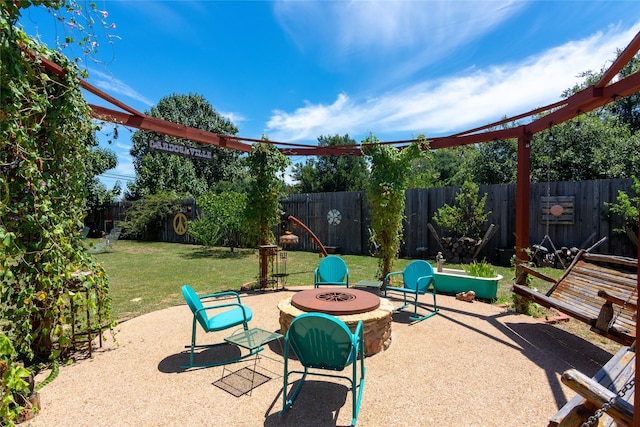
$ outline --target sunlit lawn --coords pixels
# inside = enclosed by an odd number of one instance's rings
[[[239,290],[243,284],[255,284],[259,274],[259,251],[246,249],[231,251],[227,248],[205,249],[201,246],[166,243],[119,240],[110,250],[95,255],[108,274],[111,291],[114,320],[122,320],[184,302],[179,288],[187,282],[197,291],[210,293],[224,290]],[[313,284],[313,271],[320,259],[317,253],[288,251],[286,286],[308,286]],[[344,255],[350,274],[350,281],[354,283],[360,280],[377,278],[377,258],[364,256]],[[511,267],[494,267],[503,277],[499,284],[497,302],[510,301],[514,273]],[[395,262],[394,270],[402,270],[411,260],[400,259]],[[557,277],[561,274],[561,270],[543,269],[543,273]],[[532,284],[542,290],[548,288],[549,284],[542,282]],[[461,268],[456,265],[444,265],[453,268]]]

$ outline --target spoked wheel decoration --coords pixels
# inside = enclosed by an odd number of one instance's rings
[[[317,299],[328,302],[345,302],[354,300],[357,297],[353,294],[344,292],[337,292],[327,292],[316,295]]]

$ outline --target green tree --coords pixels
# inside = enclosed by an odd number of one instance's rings
[[[619,119],[622,124],[627,124],[634,133],[640,130],[640,93],[635,93],[615,101],[603,107],[603,110],[610,113]],[[604,69],[597,72],[590,70],[579,74],[579,77],[584,78],[583,82],[577,84],[563,92],[562,97],[567,97],[591,85],[595,85],[601,78],[604,74]],[[617,76],[624,78],[640,70],[640,54],[636,54],[622,69]],[[618,48],[617,54],[618,56],[623,52]]]
[[[619,120],[605,110],[590,112],[570,121],[557,125],[546,131],[536,134],[532,142],[531,171],[532,182],[589,180],[611,178],[628,178],[637,173],[640,162],[640,134],[632,134],[628,125],[621,124]]]
[[[133,157],[133,162],[136,173],[136,180],[128,185],[128,196],[134,199],[161,191],[172,191],[197,197],[207,192],[222,181],[233,181],[241,172],[243,166],[239,159],[240,155],[237,151],[216,147],[205,147],[212,152],[212,160],[190,158],[149,150],[149,141],[156,140],[200,148],[205,146],[186,140],[168,136],[149,131],[136,131],[132,137],[133,147],[130,152]],[[148,114],[171,122],[223,135],[235,135],[238,129],[232,122],[219,114],[203,96],[195,94],[184,95],[172,94],[161,99],[158,104]]]
[[[464,162],[458,175],[466,181],[472,181],[478,184],[494,184],[515,183],[516,179],[517,165],[517,140],[501,140],[479,144],[469,148]]]
[[[247,197],[247,204],[245,214],[247,240],[250,244],[265,245],[274,243],[273,227],[280,221],[282,211],[280,200],[285,194],[285,186],[283,176],[286,169],[291,163],[289,159],[281,153],[273,144],[261,143],[255,143],[247,157],[247,162],[250,172],[250,187]]]
[[[384,278],[391,270],[400,247],[405,205],[405,192],[409,183],[409,171],[412,166],[412,160],[429,155],[428,144],[423,135],[419,136],[418,141],[401,150],[389,145],[380,144],[378,139],[373,135],[369,135],[362,143],[364,152],[371,164],[371,175],[366,191],[367,199],[371,209],[370,213],[371,217],[372,239],[380,249],[378,253],[380,278]]]
[[[110,191],[98,178],[98,176],[117,166],[117,158],[116,153],[112,150],[107,148],[99,147],[95,134],[88,140],[91,150],[85,161],[86,173],[87,175],[85,185],[87,189],[86,208],[89,212],[105,204],[115,201],[119,195],[121,191],[120,183],[118,181]]]
[[[366,161],[362,156],[319,156],[308,160],[304,165],[300,164],[295,165],[293,171],[293,177],[298,183],[294,185],[294,191],[301,193],[334,192],[343,191],[359,191],[364,189],[368,178],[368,171]],[[319,136],[317,146],[324,147],[355,145],[355,141],[347,135],[341,136],[335,135],[331,136]]]
[[[632,131],[636,132],[640,131],[640,93],[636,92],[636,93],[620,99],[614,102],[608,106],[609,110],[620,119],[622,123],[628,124]],[[636,55],[625,65],[619,74],[622,77],[626,77],[640,70],[640,55]],[[617,53],[620,54],[621,50]]]
[[[247,200],[246,194],[231,192],[223,192],[218,194],[211,192],[198,198],[197,203],[201,210],[200,216],[189,224],[188,231],[196,240],[205,246],[212,247],[226,241],[232,250],[238,243],[238,237],[242,230],[243,224],[242,218],[246,208]]]
[[[432,150],[432,155],[420,157],[411,161],[412,163],[409,173],[409,181],[408,188],[419,188],[440,187],[452,185],[456,184],[460,174],[460,168],[462,167],[468,147],[463,146],[461,147],[445,148],[436,150]]]

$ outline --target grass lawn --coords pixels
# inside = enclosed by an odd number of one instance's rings
[[[185,302],[179,290],[184,283],[190,284],[197,292],[210,293],[225,290],[239,290],[242,285],[256,281],[259,274],[259,258],[257,250],[237,249],[233,252],[226,248],[205,249],[201,246],[166,243],[119,240],[110,250],[94,255],[108,273],[112,297],[113,315],[117,321]],[[319,254],[306,252],[288,251],[286,286],[304,286],[313,284],[313,271],[319,262]],[[344,255],[350,274],[350,281],[354,283],[364,279],[375,279],[377,274],[377,259],[372,257]],[[510,301],[514,270],[509,267],[495,267],[496,271],[503,276],[498,289],[498,303]],[[412,260],[398,259],[393,270],[401,270]],[[543,273],[557,277],[562,270],[544,269]],[[541,281],[533,284],[542,290],[550,284]],[[462,268],[458,265],[446,265],[450,268]]]
[[[239,290],[243,284],[255,284],[259,274],[258,250],[237,249],[233,253],[227,248],[204,249],[203,246],[166,243],[119,240],[112,248],[95,256],[108,273],[111,291],[113,319],[120,321],[171,306],[184,303],[180,289],[183,284],[190,284],[197,292],[210,293],[226,290]],[[311,286],[313,282],[313,271],[320,259],[317,253],[288,251],[286,286]],[[588,326],[576,320],[558,323],[556,326],[589,341],[613,354],[618,351],[620,345],[590,331]],[[344,255],[350,274],[350,283],[365,279],[375,279],[377,275],[377,259],[372,257],[349,255]],[[496,272],[504,277],[499,283],[496,304],[509,303],[512,299],[511,287],[514,279],[514,268],[495,266]],[[530,285],[545,293],[551,287],[550,283],[534,278]],[[540,272],[548,276],[558,278],[563,270],[541,267]],[[556,317],[558,312],[540,307],[536,315],[542,317]],[[393,270],[401,270],[412,260],[397,259]],[[449,268],[463,268],[459,265],[444,264]],[[97,244],[101,239],[94,239]]]

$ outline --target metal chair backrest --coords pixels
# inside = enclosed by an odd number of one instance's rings
[[[208,323],[208,317],[206,313],[206,310],[202,310],[204,307],[200,299],[194,290],[188,285],[184,285],[182,288],[182,293],[184,297],[187,304],[193,313],[196,314],[198,322],[203,328],[207,332],[209,328]]]
[[[306,367],[340,371],[353,362],[356,356],[356,347],[355,342],[357,338],[341,320],[327,314],[314,312],[301,315],[295,318],[292,322],[286,336],[286,340],[291,346],[301,364]]]
[[[324,258],[320,261],[319,268],[320,281],[325,282],[343,282],[347,273],[347,267],[345,262],[340,256],[331,255]]]
[[[404,284],[404,288],[417,289],[419,293],[424,293],[432,281],[434,273],[433,268],[427,261],[421,260],[415,260],[406,267],[403,274]]]

